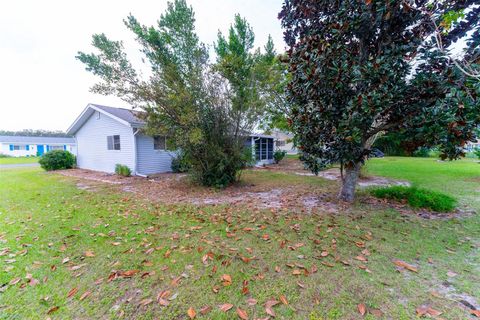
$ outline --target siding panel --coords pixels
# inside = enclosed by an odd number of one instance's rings
[[[148,136],[140,134],[136,135],[137,149],[137,169],[138,173],[146,175],[167,172],[171,172],[171,161],[174,156],[173,152],[158,150],[154,150],[154,142],[153,137]]]
[[[135,146],[134,142],[133,129],[103,114],[98,118],[98,112],[94,112],[90,117],[78,131],[75,136],[77,141],[77,166],[80,168],[106,172],[113,173],[115,169],[115,164],[122,164],[128,166],[133,172],[135,169]],[[107,136],[111,135],[120,135],[121,150],[107,150]]]

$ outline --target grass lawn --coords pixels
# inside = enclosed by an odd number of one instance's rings
[[[451,195],[457,197],[462,204],[475,207],[480,209],[480,162],[476,159],[464,159],[456,161],[448,161],[442,162],[435,158],[386,157],[387,158],[376,158],[369,160],[366,169],[367,174],[376,175],[408,180],[414,185],[446,193]]]
[[[401,215],[393,209],[379,209],[358,201],[353,207],[336,214],[293,214],[285,211],[250,209],[246,207],[172,205],[166,206],[145,201],[128,192],[115,192],[109,184],[96,192],[78,189],[74,179],[44,172],[36,167],[0,171],[0,319],[119,319],[189,319],[188,313],[202,319],[239,319],[238,313],[246,312],[248,319],[263,318],[274,312],[277,319],[414,319],[418,306],[425,305],[442,312],[443,319],[470,319],[469,312],[459,304],[455,294],[480,299],[480,219],[478,215],[446,220],[437,219],[425,220],[412,215]],[[443,184],[430,176],[445,164],[424,160],[395,158],[373,160],[368,167],[369,171],[409,180],[424,187],[441,188]],[[337,185],[319,178],[255,170],[244,174],[245,183],[257,184],[278,182],[305,183],[309,188],[336,189]],[[448,189],[452,195],[480,210],[480,204],[471,200],[473,190],[467,180],[479,173],[465,161],[450,167],[458,173],[450,174],[444,184],[455,184],[460,187]],[[399,259],[413,265],[419,272],[397,271],[392,259]],[[387,161],[405,165],[402,170],[388,172]],[[365,304],[367,311],[364,317],[359,315],[358,304]]]
[[[39,159],[39,157],[8,157],[4,158],[0,158],[0,165],[5,164],[22,164],[37,163]]]

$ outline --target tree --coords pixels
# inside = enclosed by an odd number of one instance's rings
[[[195,19],[193,9],[183,0],[177,0],[168,3],[167,11],[161,15],[156,27],[148,27],[141,24],[131,15],[124,21],[127,28],[134,33],[147,62],[151,68],[151,76],[147,79],[142,78],[130,62],[125,54],[122,42],[109,40],[104,34],[93,35],[93,45],[100,54],[87,54],[80,51],[77,58],[86,65],[87,70],[100,77],[101,81],[92,87],[92,92],[116,95],[132,105],[144,111],[144,117],[147,123],[145,131],[151,135],[167,135],[171,146],[180,149],[190,168],[190,172],[197,181],[208,186],[225,187],[238,179],[240,170],[244,168],[251,158],[251,149],[249,155],[244,148],[245,138],[258,120],[256,111],[258,98],[255,89],[255,84],[251,76],[255,59],[249,52],[253,45],[253,32],[246,21],[237,16],[228,40],[219,36],[219,43],[216,47],[219,56],[214,67],[209,62],[208,51],[195,32]]]
[[[316,0],[285,0],[279,17],[285,30],[285,40],[289,46],[289,71],[292,78],[288,86],[289,99],[295,106],[291,120],[291,126],[302,154],[301,159],[316,173],[328,164],[339,163],[344,171],[339,199],[353,202],[356,183],[362,166],[370,154],[372,145],[378,135],[395,132],[403,135],[413,147],[439,146],[442,158],[456,159],[464,155],[463,147],[466,142],[475,138],[474,128],[480,123],[480,85],[477,79],[462,71],[451,58],[448,48],[458,40],[469,37],[464,54],[472,64],[479,63],[479,18],[480,8],[474,0],[414,1],[407,0],[401,1],[367,0],[358,1]],[[445,24],[448,13],[463,11],[465,15],[454,22]],[[436,43],[440,40],[442,44],[442,51]]]
[[[52,137],[72,137],[64,132],[59,130],[54,131],[48,130],[26,129],[22,129],[24,130],[16,131],[0,130],[0,135],[11,136],[31,136]]]

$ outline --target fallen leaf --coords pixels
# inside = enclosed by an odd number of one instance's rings
[[[50,308],[47,312],[48,316],[49,315],[57,311],[59,308],[58,306],[54,306]]]
[[[128,270],[126,271],[121,273],[121,276],[127,278],[133,277],[133,276],[139,272],[139,270]]]
[[[86,291],[86,292],[82,294],[79,300],[82,301],[86,298],[91,295],[91,291]]]
[[[359,312],[362,316],[365,315],[366,311],[366,307],[365,304],[361,303],[357,306]]]
[[[225,286],[228,286],[232,284],[232,280],[230,275],[226,274],[224,274],[224,276],[223,274],[221,278],[223,282],[224,287]]]
[[[280,300],[284,305],[288,305],[288,301],[285,295],[280,295],[279,300],[280,298]]]
[[[418,272],[418,269],[415,267],[403,261],[399,260],[393,260],[394,264],[398,266],[406,269],[413,272]]]
[[[71,298],[73,296],[78,292],[78,288],[76,287],[72,289],[68,292],[67,297],[67,298]]]
[[[201,308],[200,311],[201,314],[204,315],[208,313],[212,310],[212,307],[210,306],[205,306]]]
[[[243,320],[248,320],[248,315],[246,311],[239,308],[238,307],[236,311],[238,316]]]
[[[196,316],[196,311],[191,307],[190,307],[187,312],[187,313],[190,318],[190,319],[194,319]]]
[[[470,310],[470,313],[475,316],[480,318],[480,310]]]
[[[87,250],[84,255],[86,256],[84,257],[95,257],[95,255],[93,251],[89,250]]]
[[[218,308],[221,310],[225,312],[226,312],[232,308],[233,306],[233,304],[225,303],[227,304],[223,304]]]
[[[252,306],[257,304],[257,300],[253,298],[249,298],[248,300],[247,298],[247,304],[251,306]]]
[[[150,304],[154,301],[152,300],[154,299],[148,298],[141,300],[139,304],[140,305],[145,306]]]

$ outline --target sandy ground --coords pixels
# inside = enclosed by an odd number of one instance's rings
[[[149,200],[167,204],[218,205],[234,206],[251,210],[269,209],[274,210],[289,210],[310,213],[320,211],[324,213],[336,213],[340,210],[344,210],[349,206],[336,200],[336,191],[314,190],[310,187],[299,184],[277,186],[273,184],[265,185],[255,185],[241,184],[230,187],[224,190],[218,190],[196,186],[190,182],[187,175],[170,173],[160,174],[148,178],[136,177],[122,177],[112,174],[80,169],[58,171],[61,175],[77,178],[77,187],[89,191],[94,191],[98,188],[108,186],[123,192],[135,194]],[[303,164],[299,160],[287,159],[282,163],[255,170],[269,170],[286,172],[306,176],[315,176],[311,173],[303,169]],[[408,182],[391,180],[379,177],[360,178],[359,186],[363,187],[375,185],[391,185],[396,184],[407,185]],[[319,173],[319,179],[340,180],[340,173],[338,169],[330,169]]]

